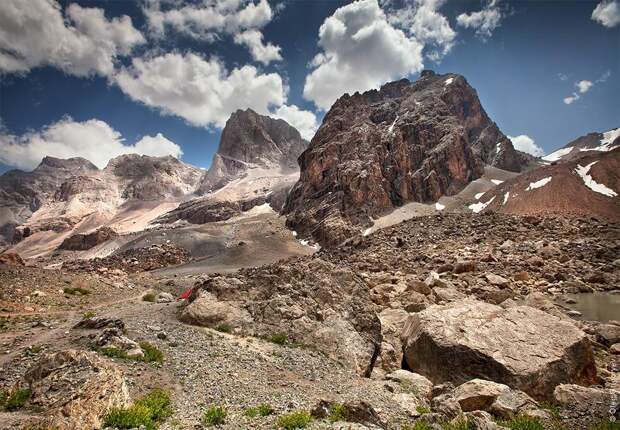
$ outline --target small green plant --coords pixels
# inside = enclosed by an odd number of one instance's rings
[[[620,422],[618,421],[613,421],[605,420],[603,421],[598,423],[590,427],[589,426],[589,430],[620,430]]]
[[[202,422],[204,426],[211,426],[224,424],[227,414],[225,407],[221,406],[211,406],[203,412]]]
[[[94,311],[90,310],[83,313],[82,317],[84,318],[82,319],[88,319],[92,318],[96,316],[96,313]]]
[[[155,302],[156,300],[156,296],[154,293],[150,292],[148,293],[146,293],[142,298],[143,301],[148,302]]]
[[[254,418],[258,416],[262,416],[263,417],[271,415],[275,412],[272,406],[268,404],[261,404],[254,407],[245,408],[244,415],[249,418]]]
[[[108,357],[113,358],[127,359],[129,358],[126,352],[126,351],[114,346],[108,346],[110,347],[106,347],[98,348],[97,351],[102,354]]]
[[[280,416],[277,420],[276,424],[278,428],[282,428],[286,430],[303,429],[312,421],[312,417],[309,412],[303,410],[299,410],[288,414]]]
[[[451,422],[445,422],[440,424],[443,430],[475,430],[476,428],[474,423],[469,421],[467,418],[460,418]]]
[[[519,415],[514,417],[509,420],[502,421],[498,421],[498,425],[508,428],[512,430],[544,430],[544,427],[537,418],[525,416],[526,415]]]
[[[21,409],[26,403],[29,399],[31,395],[31,391],[28,389],[17,389],[11,393],[9,393],[4,391],[0,393],[0,409],[8,411],[15,411]]]
[[[347,421],[346,416],[346,412],[345,407],[341,404],[335,402],[330,405],[328,419],[332,423],[342,421]]]
[[[427,407],[423,405],[418,405],[417,407],[416,405],[416,410],[419,414],[423,415],[431,412],[431,410]]]
[[[104,418],[104,426],[122,429],[127,429],[136,428],[143,426],[148,430],[153,430],[157,429],[159,424],[172,415],[172,410],[170,406],[170,398],[168,393],[160,389],[155,389],[147,395],[137,400],[133,405],[123,408],[112,408]]]
[[[424,421],[416,421],[411,425],[407,425],[403,426],[401,430],[433,430],[433,427],[428,423]]]
[[[232,326],[226,323],[219,323],[215,328],[215,330],[220,332],[227,333],[231,333],[232,331]]]
[[[80,287],[67,287],[63,290],[65,294],[70,295],[76,295],[81,296],[88,295],[92,292],[90,290]]]
[[[144,353],[144,355],[141,360],[147,362],[152,362],[160,364],[163,363],[164,356],[162,352],[156,347],[148,342],[144,341],[139,343],[140,346]]]
[[[407,392],[414,395],[418,395],[419,391],[417,387],[411,382],[406,380],[400,381],[400,385],[403,391]]]
[[[289,343],[287,334],[285,333],[275,333],[266,336],[265,339],[266,340],[273,343],[280,345],[285,345]]]
[[[32,345],[26,350],[26,354],[31,356],[37,354],[41,352],[43,348],[41,345]]]

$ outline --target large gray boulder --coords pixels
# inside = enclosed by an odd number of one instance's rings
[[[402,334],[405,360],[410,369],[426,376],[435,383],[451,382],[459,384],[475,378],[479,378],[501,383],[521,390],[538,400],[549,400],[553,398],[553,390],[557,385],[566,383],[591,384],[596,381],[596,370],[591,345],[586,335],[572,323],[527,306],[517,306],[506,309],[486,303],[472,300],[441,306],[435,305],[409,317]]]

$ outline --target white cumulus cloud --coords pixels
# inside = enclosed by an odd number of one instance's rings
[[[576,93],[574,93],[570,96],[568,96],[563,99],[563,102],[568,105],[569,105],[576,101],[580,99],[580,96]]]
[[[280,53],[281,48],[270,43],[264,44],[263,41],[263,34],[257,30],[247,30],[234,36],[235,43],[247,46],[254,60],[262,63],[266,65],[273,61],[281,61],[282,57]]]
[[[64,17],[60,5],[54,0],[1,0],[0,5],[0,73],[24,73],[35,67],[44,66],[52,66],[77,76],[86,76],[96,74],[107,76],[113,72],[118,56],[130,54],[133,48],[145,42],[143,35],[133,27],[131,18],[125,15],[107,20],[102,9],[82,7],[76,4],[70,4],[65,11]]]
[[[586,93],[593,85],[594,84],[590,81],[586,80],[581,80],[575,84],[579,90],[580,93]]]
[[[280,118],[286,121],[298,130],[303,138],[309,141],[314,135],[318,127],[317,119],[313,112],[301,110],[295,105],[282,105],[270,115],[275,118]]]
[[[114,79],[123,92],[135,100],[158,109],[165,114],[178,116],[197,126],[210,126],[223,127],[230,114],[238,109],[250,108],[259,113],[266,114],[271,106],[281,106],[286,100],[286,89],[280,75],[276,73],[262,74],[253,66],[246,65],[228,72],[222,62],[216,58],[206,59],[194,53],[170,53],[150,58],[134,58],[130,67],[122,69]]]
[[[539,157],[544,155],[544,151],[540,146],[536,145],[534,139],[526,135],[519,135],[517,136],[507,136],[511,141],[515,149],[529,154],[534,156]]]
[[[82,157],[90,161],[100,168],[105,167],[110,159],[123,154],[133,153],[142,155],[159,156],[171,155],[178,158],[183,154],[180,146],[169,140],[160,133],[154,136],[145,136],[132,145],[126,144],[120,133],[114,129],[104,121],[93,119],[82,122],[76,122],[68,116],[56,122],[51,124],[39,131],[26,133],[20,136],[4,133],[0,134],[0,161],[5,164],[23,169],[31,170],[37,166],[46,155],[61,158]]]
[[[620,3],[616,0],[602,0],[596,7],[592,13],[591,18],[593,20],[608,28],[612,28],[620,23]]]
[[[318,43],[322,50],[311,62],[312,71],[306,78],[304,88],[304,97],[314,102],[320,109],[327,110],[335,100],[343,94],[375,88],[388,81],[420,71],[423,67],[422,58],[422,44],[413,37],[409,37],[400,29],[391,24],[376,0],[359,0],[336,10],[333,15],[327,18],[320,27]]]
[[[484,39],[490,37],[495,29],[499,27],[504,16],[503,12],[498,5],[499,1],[497,0],[490,0],[483,8],[482,10],[470,13],[464,13],[457,16],[457,24],[462,27],[474,29],[477,35]]]

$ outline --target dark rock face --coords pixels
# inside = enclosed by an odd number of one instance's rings
[[[461,75],[442,75],[426,72],[417,82],[403,80],[386,84],[379,90],[342,96],[331,108],[309,147],[299,158],[301,172],[300,179],[291,192],[282,213],[288,216],[288,225],[303,234],[311,235],[324,245],[335,244],[334,240],[347,236],[348,224],[366,224],[369,218],[410,201],[427,202],[435,201],[442,195],[455,194],[471,181],[481,176],[485,164],[511,171],[522,171],[532,158],[516,151],[509,140],[487,116],[474,90]]]
[[[272,118],[258,114],[250,109],[244,111],[238,110],[232,114],[222,132],[219,148],[214,157],[211,167],[205,176],[198,192],[205,193],[221,187],[233,178],[244,172],[251,166],[255,166],[267,168],[279,168],[285,171],[297,171],[297,158],[306,149],[308,142],[303,139],[298,131],[284,120]]]
[[[75,234],[64,240],[59,247],[59,249],[81,251],[90,249],[117,236],[116,232],[110,228],[106,227],[102,227],[88,234]]]

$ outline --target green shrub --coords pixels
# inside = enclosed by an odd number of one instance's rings
[[[155,302],[156,300],[156,296],[154,293],[150,292],[149,292],[142,297],[142,300],[148,302]]]
[[[203,412],[202,422],[204,426],[212,426],[217,425],[224,424],[227,414],[225,407],[221,406],[212,406],[207,409]]]
[[[328,420],[332,423],[340,421],[347,421],[346,416],[346,411],[343,405],[338,403],[332,403],[330,406],[329,411]]]
[[[605,420],[590,427],[589,426],[589,430],[620,430],[620,422],[618,421],[613,421]]]
[[[427,407],[422,405],[418,405],[417,407],[416,405],[416,410],[419,414],[423,415],[424,414],[430,413],[432,411]]]
[[[67,287],[63,290],[65,294],[70,295],[79,295],[81,296],[90,294],[91,292],[90,290],[80,287]]]
[[[250,418],[254,418],[258,416],[262,416],[262,417],[271,415],[275,412],[272,406],[268,404],[261,404],[254,407],[246,408],[243,415]]]
[[[110,347],[106,347],[98,348],[97,351],[102,354],[108,357],[113,358],[128,359],[129,357],[127,355],[126,351],[114,346],[108,346]]]
[[[544,427],[537,418],[525,416],[526,415],[518,415],[509,420],[503,421],[498,421],[498,425],[508,428],[512,430],[544,430]]]
[[[220,332],[227,333],[231,333],[232,331],[232,326],[226,323],[219,323],[215,328],[215,330]]]
[[[87,311],[83,313],[82,317],[84,318],[82,319],[88,319],[92,318],[96,316],[96,314],[95,312],[91,310],[92,311]]]
[[[413,425],[406,425],[402,427],[402,430],[433,430],[433,428],[429,423],[422,421],[418,421],[413,423]]]
[[[144,341],[139,343],[140,346],[144,353],[144,357],[140,360],[147,362],[153,362],[161,364],[163,361],[164,356],[162,352],[156,347],[148,342]]]
[[[312,418],[309,412],[303,410],[299,410],[285,415],[280,416],[277,420],[277,427],[287,430],[302,429],[306,427],[312,420]]]
[[[31,391],[28,389],[18,389],[10,393],[4,392],[0,393],[0,405],[1,409],[8,411],[15,411],[21,409],[29,399],[31,395]]]
[[[465,418],[461,418],[455,421],[441,423],[442,429],[447,430],[475,430],[475,424],[467,419]]]
[[[104,427],[114,427],[122,430],[136,428],[143,426],[148,430],[154,430],[158,428],[158,425],[172,414],[172,410],[170,407],[170,398],[168,393],[160,389],[155,389],[147,395],[139,399],[131,406],[124,408],[112,408],[104,418]]]
[[[286,333],[276,333],[265,336],[265,339],[270,342],[280,345],[285,345],[289,343],[288,341],[288,337]]]

